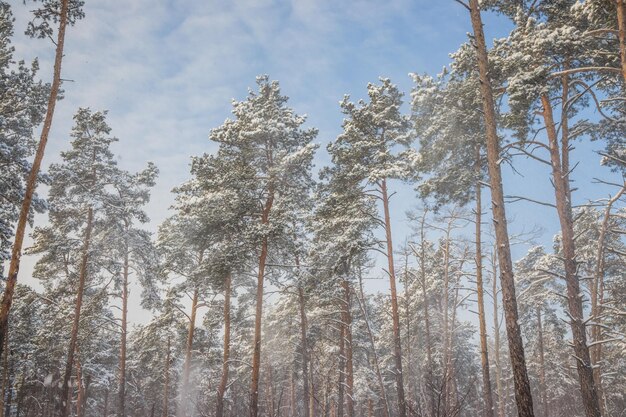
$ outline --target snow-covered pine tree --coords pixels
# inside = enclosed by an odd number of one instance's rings
[[[0,164],[2,168],[0,175],[0,194],[4,196],[0,202],[0,258],[4,261],[10,259],[10,250],[15,226],[24,194],[25,182],[31,165],[28,159],[34,154],[36,144],[33,138],[34,129],[43,119],[49,86],[36,79],[38,68],[37,59],[28,65],[23,61],[16,62],[14,57],[15,49],[10,43],[14,32],[12,11],[8,3],[0,1],[0,74],[0,88],[2,92],[0,96]],[[31,222],[33,209],[40,212],[44,209],[44,202],[35,195],[29,218]]]
[[[495,98],[490,71],[489,59],[481,14],[481,7],[478,0],[469,0],[468,4],[460,2],[468,9],[473,30],[474,43],[476,50],[476,65],[479,75],[479,83],[483,108],[484,123],[486,136],[487,162],[492,202],[492,209],[498,254],[498,258],[503,298],[503,302],[511,362],[513,371],[517,408],[520,417],[534,417],[533,403],[526,364],[523,343],[519,326],[515,292],[515,286],[511,253],[500,164],[501,160],[500,152],[501,148],[497,127]]]
[[[111,131],[105,120],[107,112],[93,112],[86,108],[80,108],[74,117],[75,124],[71,133],[71,149],[61,153],[62,162],[50,166],[49,217],[50,225],[34,232],[35,244],[31,252],[43,254],[36,267],[37,276],[47,280],[57,280],[74,289],[74,313],[61,392],[60,411],[62,416],[67,416],[69,404],[66,400],[70,392],[69,383],[74,366],[85,288],[92,288],[97,285],[100,272],[110,265],[106,257],[108,241],[106,237],[107,220],[105,207],[110,201],[110,190],[119,177],[119,169],[110,148],[111,143],[118,140],[109,136]]]
[[[51,24],[58,24],[56,44],[53,78],[47,104],[46,112],[40,137],[33,162],[28,175],[23,193],[20,212],[17,223],[8,274],[0,307],[0,355],[4,345],[3,339],[8,330],[8,319],[18,272],[26,226],[31,214],[31,208],[39,176],[39,172],[52,122],[61,84],[61,68],[64,51],[65,35],[67,24],[72,25],[79,19],[84,17],[82,0],[42,0],[42,6],[33,11],[34,19],[30,22],[26,33],[32,37],[45,38],[52,38],[54,30]]]
[[[410,133],[408,117],[401,113],[402,94],[389,79],[381,79],[381,85],[369,84],[368,89],[369,102],[361,101],[354,103],[346,95],[341,103],[342,110],[347,117],[343,124],[343,133],[327,147],[333,162],[346,179],[341,181],[360,194],[360,198],[367,199],[374,198],[380,200],[383,209],[382,222],[385,232],[386,253],[391,294],[392,314],[394,334],[393,344],[394,348],[396,384],[400,417],[407,415],[402,368],[402,354],[393,247],[389,209],[390,199],[387,182],[394,179],[409,180],[413,176],[415,163],[418,159],[417,153],[409,147],[412,137]],[[376,218],[380,219],[376,212]]]
[[[116,277],[116,287],[120,288],[121,310],[121,323],[117,414],[121,417],[126,417],[125,401],[128,322],[129,279],[134,273],[143,288],[142,295],[147,305],[153,304],[156,293],[156,282],[159,278],[157,254],[149,233],[139,228],[138,225],[147,223],[149,219],[143,208],[150,200],[150,188],[154,186],[158,171],[153,164],[148,164],[147,168],[137,173],[132,174],[123,170],[119,170],[111,185],[112,189],[103,208],[106,212],[107,226],[107,238],[111,240],[111,250],[110,254],[111,262],[118,263],[121,273]]]
[[[210,139],[219,145],[217,156],[221,169],[218,176],[199,177],[205,193],[234,193],[247,209],[244,217],[248,224],[244,237],[254,245],[258,255],[257,271],[258,275],[250,395],[250,417],[258,417],[260,371],[263,292],[268,256],[280,248],[271,245],[278,242],[281,234],[289,233],[291,224],[299,212],[298,208],[308,194],[312,184],[311,165],[316,146],[311,143],[318,132],[314,129],[302,129],[306,117],[296,115],[286,104],[288,98],[281,95],[278,82],[269,80],[268,76],[259,76],[257,80],[258,91],[250,91],[246,100],[233,102],[234,119],[226,120],[224,124],[211,132]]]

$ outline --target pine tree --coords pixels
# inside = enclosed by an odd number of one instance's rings
[[[381,79],[381,85],[368,84],[369,102],[361,101],[357,104],[350,102],[347,95],[341,103],[342,110],[347,117],[343,124],[343,133],[327,148],[334,163],[345,178],[342,182],[347,184],[364,199],[378,198],[383,206],[382,224],[385,231],[386,252],[391,293],[392,316],[394,336],[393,340],[395,363],[394,370],[398,400],[399,415],[403,417],[407,416],[402,367],[402,354],[397,291],[389,207],[390,199],[387,181],[393,179],[409,180],[412,176],[414,163],[418,159],[416,153],[409,148],[395,154],[394,147],[399,146],[407,148],[411,141],[408,118],[401,114],[402,95],[395,85],[388,79]]]
[[[39,38],[52,37],[54,31],[50,23],[58,23],[53,80],[51,85],[43,127],[33,163],[28,176],[16,229],[7,279],[0,308],[0,357],[4,344],[3,339],[7,333],[9,313],[16,283],[26,226],[31,212],[31,207],[39,175],[40,168],[53,118],[61,82],[61,68],[64,50],[65,35],[67,24],[73,25],[79,19],[84,17],[82,0],[42,0],[42,7],[33,11],[34,20],[30,22],[27,32],[30,36]]]

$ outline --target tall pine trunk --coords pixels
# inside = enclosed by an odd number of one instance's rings
[[[500,152],[499,139],[497,133],[495,107],[493,92],[489,75],[489,67],[487,49],[483,29],[483,25],[478,0],[469,0],[469,6],[476,47],[481,92],[486,131],[487,156],[492,202],[492,208],[501,277],[504,310],[515,389],[515,395],[519,417],[534,417],[533,404],[519,322],[512,262],[506,215],[500,164]]]
[[[546,380],[545,363],[544,340],[542,317],[541,307],[537,307],[536,311],[537,317],[538,344],[539,352],[540,378],[540,385],[542,401],[543,411],[543,417],[549,417],[549,405],[548,400]]]
[[[497,275],[497,250],[494,248],[491,261],[493,289],[493,309],[494,331],[494,343],[496,375],[496,382],[498,402],[498,417],[505,417],[505,399],[504,390],[502,382],[502,367],[500,351],[500,326],[499,317]]]
[[[122,296],[121,338],[120,342],[119,377],[118,400],[118,413],[119,417],[125,417],[126,415],[125,405],[126,389],[126,361],[127,339],[127,326],[128,304],[128,288],[129,266],[129,260],[128,245],[126,245],[125,250],[123,269]],[[128,224],[126,228],[128,232]]]
[[[73,322],[70,341],[67,355],[65,371],[62,384],[61,395],[60,413],[61,417],[68,417],[70,405],[69,402],[69,394],[70,390],[69,384],[72,372],[78,336],[83,297],[87,272],[92,230],[93,226],[93,208],[89,207],[88,211],[85,235],[83,245],[78,287],[76,291],[76,297]]]
[[[402,352],[400,330],[399,313],[396,284],[396,277],[394,263],[391,225],[389,209],[389,200],[386,179],[383,179],[380,184],[383,203],[385,231],[387,247],[388,271],[390,284],[393,327],[394,353],[395,367],[394,372],[398,399],[398,413],[399,417],[406,417],[406,402],[405,398],[402,365]]]
[[[593,281],[591,287],[591,312],[592,320],[596,325],[593,326],[591,333],[592,342],[599,342],[602,338],[602,317],[604,286],[605,260],[605,241],[609,225],[612,207],[615,202],[620,199],[626,190],[626,181],[620,191],[609,200],[606,208],[604,214],[599,235],[596,253],[596,262]],[[606,414],[603,398],[604,398],[602,382],[602,344],[598,343],[592,347],[590,354],[594,368],[594,378],[596,385],[602,413]]]
[[[624,0],[616,0],[617,10],[618,30],[618,34],[620,49],[620,59],[623,79],[626,84],[626,6]]]
[[[345,360],[346,382],[346,392],[347,398],[346,405],[347,417],[354,417],[354,380],[353,357],[352,336],[352,332],[351,328],[352,324],[351,303],[351,290],[349,282],[346,280],[342,280],[342,286],[344,294],[342,318],[345,348]]]
[[[380,393],[380,397],[383,403],[383,417],[390,417],[389,406],[379,361],[374,340],[373,332],[369,323],[369,317],[365,303],[365,299],[362,282],[362,278],[359,272],[360,295],[357,299],[365,323],[373,359],[375,371]]]
[[[481,168],[481,162],[480,147],[476,146],[476,173],[477,177],[476,186],[475,229],[475,253],[477,296],[479,320],[481,359],[483,386],[483,398],[485,410],[485,417],[494,417],[494,412],[493,399],[492,395],[488,352],[486,322],[486,318],[484,302],[483,280],[482,249],[481,233],[482,225],[482,200],[480,180]]]
[[[229,371],[230,349],[230,336],[231,330],[230,311],[232,284],[232,276],[230,272],[226,276],[225,282],[224,295],[224,307],[223,311],[224,317],[224,327],[223,350],[223,361],[221,378],[217,394],[216,417],[223,417],[224,413],[224,396],[227,386]]]
[[[180,399],[181,403],[179,404],[178,409],[183,411],[177,413],[181,416],[186,417],[188,414],[188,405],[189,384],[194,336],[195,330],[195,324],[198,305],[199,291],[197,287],[193,293],[190,317],[189,321],[186,345],[185,350],[185,356],[182,375],[182,387],[180,395]]]
[[[258,264],[258,273],[256,299],[255,324],[254,330],[253,351],[252,372],[250,394],[250,417],[258,417],[259,386],[261,353],[261,332],[263,299],[265,270],[268,252],[268,237],[264,236],[262,240],[261,249]],[[274,199],[274,193],[271,189],[262,212],[261,224],[266,226],[269,222],[269,218]]]
[[[541,98],[543,109],[543,116],[549,142],[552,172],[552,180],[555,192],[556,206],[561,227],[562,243],[568,304],[573,343],[584,409],[586,417],[601,417],[600,406],[594,380],[591,359],[587,344],[586,327],[583,315],[583,302],[577,270],[576,253],[571,204],[568,161],[569,146],[566,133],[563,133],[562,149],[560,149],[550,101],[547,95],[543,94]],[[563,130],[567,124],[562,124]]]
[[[61,82],[61,72],[66,28],[68,21],[69,0],[61,0],[61,8],[58,20],[59,26],[55,52],[54,73],[43,126],[35,157],[27,181],[23,200],[17,225],[16,232],[7,279],[0,308],[0,357],[4,346],[3,338],[7,335],[9,314],[12,302],[19,269],[25,231],[29,216],[32,200],[37,184],[38,175],[43,158],[51,127]]]

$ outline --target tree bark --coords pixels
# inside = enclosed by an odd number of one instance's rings
[[[402,365],[402,352],[400,330],[399,314],[396,285],[396,277],[394,264],[391,226],[389,208],[389,198],[387,188],[386,179],[383,179],[380,184],[382,196],[384,213],[384,219],[387,248],[388,270],[391,293],[392,316],[393,324],[394,352],[395,366],[394,373],[396,384],[398,400],[398,413],[399,417],[406,417],[406,404],[404,388]]]
[[[261,249],[258,265],[258,274],[256,298],[255,327],[254,331],[253,350],[252,373],[250,395],[250,417],[258,417],[259,384],[261,353],[261,336],[262,312],[264,288],[264,275],[268,252],[268,237],[264,236],[262,240]],[[262,213],[261,224],[265,225],[269,224],[269,218],[274,199],[274,193],[271,189],[269,194]]]
[[[511,254],[506,215],[500,164],[500,152],[499,139],[497,133],[495,107],[493,92],[489,75],[489,67],[487,50],[478,0],[469,0],[470,15],[475,39],[482,100],[486,131],[487,155],[492,201],[492,208],[501,277],[504,310],[515,389],[515,395],[519,417],[534,417],[533,402],[525,360],[524,350],[519,323]]]
[[[591,333],[592,342],[596,342],[602,339],[602,312],[605,264],[605,258],[604,254],[605,246],[605,241],[608,229],[613,204],[626,192],[626,181],[620,191],[609,200],[606,208],[601,226],[596,254],[596,262],[594,274],[594,279],[591,286],[591,312],[592,320],[596,325],[593,326]],[[603,415],[607,414],[606,413],[602,383],[602,367],[601,363],[602,357],[602,344],[598,343],[592,347],[590,354],[594,368],[594,378],[598,391],[598,395]]]
[[[125,417],[126,415],[125,405],[126,385],[126,361],[127,339],[127,326],[128,304],[128,288],[129,266],[129,259],[128,246],[126,243],[123,267],[122,300],[121,334],[120,346],[119,373],[118,404],[118,413],[120,417]],[[126,231],[128,231],[128,224],[126,227]]]
[[[483,398],[485,410],[485,417],[494,417],[494,410],[490,376],[487,339],[486,318],[484,302],[482,252],[481,230],[482,222],[482,192],[480,183],[481,165],[480,147],[476,146],[476,173],[477,177],[476,186],[475,230],[475,241],[477,300],[478,304],[481,358],[483,386]]]
[[[497,252],[495,248],[492,255],[492,268],[493,274],[492,278],[493,286],[493,308],[494,330],[494,343],[496,375],[496,382],[498,401],[498,417],[505,417],[505,397],[502,382],[502,368],[500,352],[500,330],[499,315],[497,277]]]
[[[85,392],[84,394],[84,388],[82,378],[82,369],[80,359],[76,358],[76,371],[77,387],[78,393],[77,391],[76,408],[76,417],[84,417],[84,410],[83,405]]]
[[[218,390],[217,396],[216,417],[223,417],[224,413],[224,396],[227,386],[229,371],[230,347],[230,334],[231,330],[230,311],[232,284],[232,277],[230,271],[226,277],[225,281],[224,296],[224,323],[223,356],[222,374]]]
[[[574,349],[584,409],[586,417],[601,417],[600,406],[593,376],[593,370],[589,350],[587,343],[586,328],[583,315],[583,306],[577,269],[576,254],[570,194],[569,171],[567,164],[568,144],[564,138],[564,147],[560,150],[550,101],[547,95],[543,94],[541,98],[543,109],[543,116],[550,147],[550,152],[552,171],[552,178],[555,191],[555,197],[557,210],[561,227],[562,243],[568,304]]]
[[[93,216],[94,212],[92,207],[89,207],[88,212],[86,229],[82,252],[82,257],[79,275],[79,281],[76,296],[73,324],[67,357],[65,370],[61,392],[61,400],[60,413],[61,417],[67,417],[69,413],[69,409],[70,405],[68,401],[69,395],[69,384],[74,364],[74,360],[78,336],[83,297],[87,272],[92,230],[93,226]]]
[[[304,417],[310,417],[309,403],[310,401],[309,382],[308,380],[309,376],[309,355],[307,333],[307,328],[308,328],[305,304],[304,291],[301,284],[298,288],[299,309],[300,317],[301,348],[301,360],[303,384],[303,407]]]
[[[188,406],[187,401],[188,395],[191,364],[193,346],[193,342],[195,330],[195,324],[198,305],[199,290],[196,288],[193,295],[188,330],[185,352],[185,357],[182,375],[182,389],[180,395],[181,403],[182,407],[177,407],[182,411],[178,413],[183,416],[188,416]]]
[[[345,326],[342,321],[339,331],[339,348],[338,385],[337,406],[337,410],[336,417],[344,417],[344,404],[345,400],[344,396],[345,378]],[[340,315],[343,317],[343,314]]]
[[[544,341],[542,319],[541,308],[537,307],[536,311],[537,317],[537,321],[539,353],[540,377],[540,384],[542,400],[543,412],[543,417],[549,417],[549,406],[548,401],[546,379],[545,364]]]
[[[352,338],[351,323],[352,325],[351,302],[351,291],[349,282],[346,280],[342,280],[342,285],[344,293],[344,304],[342,314],[342,318],[345,348],[345,360],[346,382],[346,392],[347,396],[346,405],[347,417],[354,417],[354,380],[353,359]]]
[[[7,391],[9,374],[8,345],[9,338],[7,333],[4,339],[3,360],[2,387],[0,395],[0,413],[4,408],[4,404],[6,396]]]
[[[622,74],[625,84],[626,82],[626,8],[624,0],[616,0],[617,10],[618,29],[618,33],[620,49],[620,58]]]
[[[59,27],[56,45],[53,79],[47,106],[47,110],[38,146],[27,181],[23,200],[17,225],[16,232],[7,279],[0,308],[0,357],[4,346],[3,339],[7,333],[9,312],[11,307],[20,264],[23,242],[33,196],[37,185],[38,175],[43,158],[51,127],[61,82],[61,72],[66,28],[68,21],[69,0],[61,0],[61,7],[59,19]]]
[[[387,399],[385,388],[380,367],[373,334],[369,322],[369,318],[365,304],[365,300],[362,283],[362,279],[359,273],[360,289],[360,297],[357,298],[366,327],[374,361],[374,365],[380,392],[380,394],[383,404],[383,417],[390,417],[388,400]]]

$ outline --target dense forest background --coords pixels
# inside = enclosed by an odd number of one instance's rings
[[[138,2],[118,7],[78,0],[0,1],[0,247],[4,277],[0,319],[0,412],[4,416],[172,416],[381,417],[542,416],[619,417],[626,414],[626,208],[624,204],[626,156],[626,9],[623,0],[570,0],[407,2],[356,1],[351,7],[306,1],[189,5]],[[279,72],[282,84],[267,75],[248,74]]]

